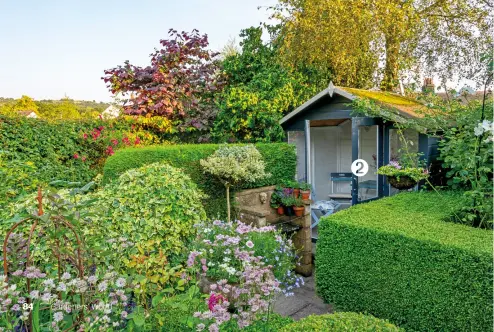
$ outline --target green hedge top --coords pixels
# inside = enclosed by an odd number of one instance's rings
[[[152,146],[141,148],[130,148],[117,151],[116,154],[108,158],[104,167],[104,182],[108,182],[116,178],[126,170],[159,161],[165,161],[169,163],[173,166],[183,168],[185,172],[191,174],[191,176],[197,180],[199,185],[206,183],[210,175],[204,174],[198,160],[205,158],[213,153],[220,146],[216,144],[186,144],[184,145]],[[246,185],[245,188],[252,188],[277,184],[283,181],[294,179],[296,168],[296,156],[294,146],[282,143],[256,144],[256,147],[260,152],[265,160],[267,172],[271,173],[271,177],[267,178],[255,183]]]
[[[345,226],[372,229],[382,232],[396,234],[422,241],[429,241],[475,253],[492,255],[492,231],[449,222],[445,222],[462,206],[462,198],[460,194],[453,192],[443,192],[439,194],[435,192],[413,192],[411,193],[403,193],[366,204],[360,204],[326,218],[320,225],[320,232],[324,232],[325,226],[329,223],[337,223]]]
[[[366,315],[352,312],[337,312],[339,313],[320,315],[311,315],[301,320],[288,325],[281,329],[281,332],[329,331],[340,332],[345,331],[379,331],[394,332],[405,331],[397,327],[386,320],[378,319],[370,315]]]
[[[216,178],[204,172],[199,160],[206,158],[220,146],[215,144],[191,144],[187,145],[150,146],[142,148],[131,148],[119,150],[105,162],[103,183],[108,183],[116,179],[121,174],[129,169],[136,168],[156,162],[165,162],[175,167],[180,168],[188,175],[209,198],[205,205],[207,215],[211,218],[224,218],[226,210],[225,188]],[[243,189],[274,185],[295,179],[296,165],[295,146],[284,143],[266,143],[264,144],[256,144],[256,148],[260,151],[264,159],[266,172],[271,173],[270,177],[243,186]]]

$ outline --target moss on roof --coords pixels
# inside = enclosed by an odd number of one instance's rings
[[[394,109],[405,115],[413,117],[422,117],[421,111],[422,112],[426,110],[426,106],[413,99],[402,96],[394,93],[381,91],[372,91],[352,88],[342,87],[337,87],[357,97],[366,98],[370,99],[377,102],[383,106]]]

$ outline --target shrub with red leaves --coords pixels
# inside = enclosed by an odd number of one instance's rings
[[[122,65],[104,71],[105,75],[102,79],[113,94],[121,93],[125,96],[132,96],[125,103],[124,109],[128,114],[162,116],[168,118],[179,132],[201,131],[207,133],[211,127],[217,113],[214,101],[215,92],[222,88],[223,84],[216,53],[211,52],[207,48],[209,44],[207,35],[200,35],[198,31],[194,30],[190,33],[169,29],[169,39],[160,40],[162,48],[151,54],[151,66],[143,67],[131,65],[128,60]]]

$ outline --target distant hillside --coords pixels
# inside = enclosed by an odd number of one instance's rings
[[[0,114],[17,114],[21,111],[34,111],[40,118],[55,119],[70,119],[95,118],[105,110],[110,104],[102,102],[79,100],[74,100],[69,98],[65,98],[58,100],[35,100],[27,96],[23,96],[19,99],[0,97]]]

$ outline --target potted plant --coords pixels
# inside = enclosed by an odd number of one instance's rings
[[[272,194],[271,196],[270,205],[272,208],[277,209],[277,213],[280,215],[284,215],[284,207],[282,204],[283,193],[283,189],[282,188],[278,186]]]
[[[296,198],[293,202],[293,208],[295,215],[295,216],[299,217],[303,216],[304,211],[305,209],[305,205],[302,199]]]
[[[391,160],[389,164],[384,166],[380,167],[377,172],[378,174],[387,176],[387,180],[392,187],[401,190],[405,190],[413,188],[420,180],[428,179],[429,175],[428,170],[420,167],[405,167],[399,164],[399,162],[395,160]]]
[[[293,196],[294,198],[298,198],[300,194],[300,184],[298,182],[294,181],[292,182],[291,182],[290,186],[293,190]]]
[[[285,211],[286,215],[291,216],[292,216],[294,211],[293,208],[294,204],[295,206],[296,199],[292,196],[287,196],[282,198],[282,203],[285,208],[286,208]]]
[[[310,197],[311,185],[307,183],[303,182],[299,184],[301,195],[301,199],[306,200],[310,199]]]

